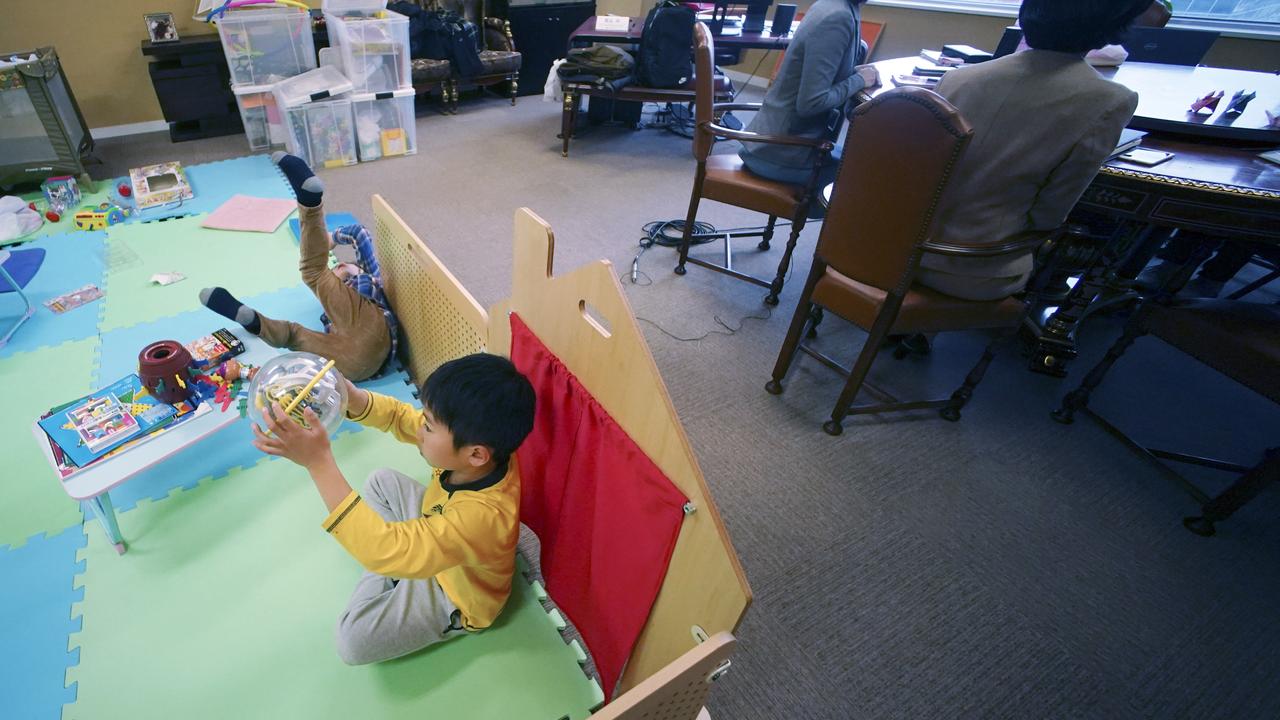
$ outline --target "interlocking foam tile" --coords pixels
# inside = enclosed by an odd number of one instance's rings
[[[360,223],[357,217],[349,213],[326,213],[326,224],[327,230],[331,233],[338,228],[347,225]],[[296,242],[300,241],[300,221],[296,216],[288,220],[289,227],[295,241]]]
[[[247,332],[238,324],[219,315],[198,303],[198,285],[188,288],[196,299],[197,309],[109,330],[103,330],[101,338],[101,357],[95,381],[104,385],[130,372],[136,372],[139,352],[147,345],[158,340],[171,339],[185,343],[224,327],[239,335]],[[315,330],[324,329],[319,319],[322,310],[319,302],[308,288],[302,285],[294,274],[295,286],[254,295],[236,295],[245,303],[270,317],[287,318]]]
[[[0,357],[96,335],[100,299],[57,315],[42,304],[46,301],[89,284],[102,287],[104,276],[105,232],[77,232],[44,238],[23,246],[27,248],[45,248],[46,255],[42,265],[24,290],[36,312],[15,334],[6,346],[0,349]],[[16,293],[0,294],[0,327],[6,328],[22,314],[23,304]]]
[[[334,648],[334,625],[362,569],[319,526],[326,512],[304,470],[285,461],[273,461],[177,493],[160,502],[142,502],[119,520],[130,551],[118,557],[100,532],[90,532],[85,557],[83,628],[71,641],[80,647],[82,661],[68,672],[68,680],[78,681],[78,701],[63,710],[67,720],[108,718],[212,720],[249,715],[257,717],[502,718],[587,718],[594,690],[526,584],[517,577],[507,609],[493,628],[401,659],[371,666],[349,667],[341,663]],[[389,465],[423,478],[428,472],[414,446],[398,443],[383,433],[368,431],[341,436],[333,445],[341,470],[358,486],[370,470]]]
[[[0,594],[0,616],[6,619],[0,626],[0,677],[4,678],[6,690],[0,693],[0,718],[59,719],[63,705],[75,699],[76,689],[64,685],[67,667],[78,662],[78,651],[67,652],[69,635],[80,630],[80,620],[71,616],[72,605],[83,598],[83,589],[75,589],[74,576],[84,571],[84,561],[76,562],[77,551],[85,546],[86,537],[82,527],[76,526],[50,538],[35,538],[18,550],[0,550],[0,572],[5,588]]]
[[[199,227],[202,215],[159,222],[116,226],[107,230],[107,269],[101,331],[116,329],[200,308],[198,293],[204,287],[223,286],[240,298],[299,284],[297,247],[285,226],[270,234],[213,230]],[[187,279],[168,286],[151,285],[150,278],[155,272],[182,272]]]
[[[85,395],[94,389],[91,379],[97,341],[96,337],[0,358],[0,437],[4,438],[4,449],[0,457],[0,545],[21,543],[34,534],[58,532],[82,521],[78,504],[66,494],[44,456],[31,429],[37,418],[52,406]]]

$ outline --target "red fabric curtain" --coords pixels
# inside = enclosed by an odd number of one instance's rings
[[[517,452],[521,473],[521,519],[541,540],[541,565],[548,592],[581,633],[601,675],[604,691],[609,698],[652,608],[671,559],[683,517],[684,496],[516,315],[511,315],[512,361],[536,388],[537,408],[533,431]]]

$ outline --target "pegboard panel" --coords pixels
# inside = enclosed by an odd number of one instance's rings
[[[385,292],[400,324],[402,357],[415,384],[420,384],[439,365],[451,359],[486,350],[488,331],[488,315],[484,310],[421,240],[380,196],[374,195],[372,200],[375,218],[374,241],[381,269]]]
[[[721,674],[729,669],[729,658],[736,647],[736,640],[730,633],[722,632],[710,637],[619,697],[592,716],[592,720],[693,720],[699,717],[711,685]]]

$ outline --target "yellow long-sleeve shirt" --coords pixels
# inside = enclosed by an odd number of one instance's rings
[[[422,517],[404,522],[387,522],[353,491],[326,518],[322,526],[369,571],[390,577],[412,579],[435,578],[462,614],[463,626],[475,630],[487,627],[498,617],[510,593],[519,528],[519,471],[513,455],[504,474],[500,470],[479,481],[461,486],[450,485],[447,474],[434,470],[423,501]],[[418,430],[423,421],[422,412],[411,404],[372,392],[366,412],[351,419],[372,428],[392,433],[399,441],[416,444]]]

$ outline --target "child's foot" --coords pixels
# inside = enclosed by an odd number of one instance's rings
[[[308,207],[319,207],[322,201],[323,185],[321,180],[315,176],[311,169],[302,159],[278,150],[272,156],[273,162],[277,164],[291,184],[294,190],[299,204]]]
[[[204,288],[199,294],[200,300],[205,306],[217,313],[240,324],[251,333],[255,335],[259,334],[261,327],[260,319],[256,311],[240,302],[222,287]]]

